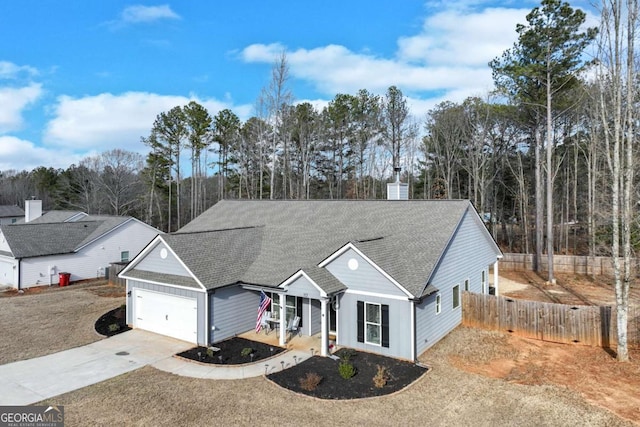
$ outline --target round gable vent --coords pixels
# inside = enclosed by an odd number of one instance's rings
[[[162,259],[166,259],[168,253],[166,248],[162,248],[160,252],[160,256]]]
[[[349,269],[354,271],[358,269],[359,265],[358,260],[354,258],[352,258],[348,260],[348,264],[347,264]]]

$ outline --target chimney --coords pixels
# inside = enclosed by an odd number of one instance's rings
[[[25,222],[28,223],[42,216],[42,201],[33,199],[31,200],[25,200]]]
[[[387,200],[409,200],[408,191],[408,184],[400,182],[400,175],[401,167],[394,167],[395,178],[395,182],[387,183]]]

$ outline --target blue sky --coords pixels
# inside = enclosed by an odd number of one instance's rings
[[[395,2],[363,0],[285,1],[247,1],[223,2],[203,0],[164,2],[105,0],[24,0],[3,2],[0,12],[0,171],[30,169],[39,166],[66,168],[84,157],[117,147],[146,154],[146,148],[138,141],[147,134],[157,114],[193,100],[204,104],[213,116],[222,108],[230,108],[244,120],[250,117],[262,87],[268,85],[273,60],[284,50],[290,66],[290,87],[297,101],[310,101],[321,108],[338,93],[353,93],[362,88],[381,95],[390,85],[397,85],[408,98],[413,115],[421,122],[429,109],[442,100],[460,101],[471,95],[486,96],[493,86],[488,62],[511,46],[516,39],[515,27],[538,2],[528,0],[495,2],[478,0],[430,1],[404,0]],[[571,2],[575,8],[582,2]]]

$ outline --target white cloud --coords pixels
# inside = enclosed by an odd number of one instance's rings
[[[137,5],[126,7],[121,14],[121,20],[125,23],[146,23],[164,19],[180,19],[180,16],[173,11],[170,6],[165,4],[166,5],[154,6],[149,6]]]
[[[415,62],[429,66],[440,65],[462,65],[486,67],[487,63],[512,45],[517,36],[515,30],[517,24],[525,22],[529,9],[488,8],[478,12],[464,12],[453,10],[448,10],[426,17],[421,34],[398,39],[398,57],[400,61]]]
[[[22,111],[36,101],[41,96],[43,92],[41,84],[33,83],[27,86],[18,88],[6,87],[0,87],[0,134],[12,131],[19,130],[23,125]]]
[[[148,135],[157,115],[176,106],[183,106],[193,100],[203,105],[213,117],[220,109],[229,108],[235,111],[239,116],[250,114],[251,106],[234,106],[229,103],[212,99],[201,100],[194,96],[190,97],[161,95],[143,92],[129,92],[117,95],[107,93],[79,98],[64,96],[58,97],[58,102],[53,111],[54,118],[48,123],[44,137],[46,145],[85,151],[93,150],[100,152],[114,148],[120,148],[145,153],[149,150],[140,143],[140,137]]]
[[[38,73],[37,69],[29,66],[20,66],[10,62],[6,61],[0,61],[0,79],[15,79],[19,77],[23,72],[31,76],[33,75],[37,75]]]
[[[12,136],[0,136],[0,171],[17,170],[17,171],[30,170],[40,166],[59,168],[65,169],[72,163],[76,163],[80,160],[80,156],[68,150],[42,148],[29,141]]]
[[[487,8],[478,12],[467,2],[455,10],[448,9],[425,18],[422,29],[418,34],[398,39],[398,49],[393,57],[381,57],[365,52],[355,52],[341,45],[330,45],[313,48],[288,49],[279,43],[249,45],[240,52],[240,58],[247,62],[270,63],[285,49],[291,76],[311,83],[320,91],[331,96],[337,93],[353,93],[363,88],[382,95],[390,85],[395,85],[416,99],[428,99],[430,104],[444,96],[451,96],[450,100],[459,101],[466,97],[487,92],[492,88],[493,82],[488,62],[512,46],[517,37],[515,29],[517,23],[524,21],[529,9]]]

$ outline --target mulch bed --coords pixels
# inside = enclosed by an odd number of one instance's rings
[[[209,348],[199,346],[178,354],[178,356],[199,362],[215,364],[236,365],[250,363],[269,358],[284,351],[284,348],[245,339],[238,337],[234,337],[214,344],[213,343],[212,347],[218,348],[218,351],[207,351]]]
[[[345,354],[350,355],[349,361],[355,368],[356,374],[347,380],[340,376],[339,370],[340,360],[335,360],[328,357],[315,356],[292,367],[267,376],[267,378],[283,387],[296,392],[323,399],[354,399],[385,395],[401,390],[416,380],[426,372],[427,368],[411,363],[370,353],[356,351],[348,349],[341,349],[334,354],[345,358]],[[322,378],[315,389],[309,390],[303,389],[302,383],[308,374],[317,374]],[[387,373],[386,383],[381,387],[374,386],[374,378],[378,372],[378,366],[385,368]]]
[[[112,310],[101,316],[95,323],[95,330],[100,334],[109,337],[132,329],[126,324],[126,308],[124,305]]]

